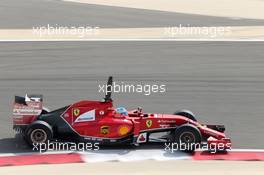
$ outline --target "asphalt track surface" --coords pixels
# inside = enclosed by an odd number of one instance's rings
[[[52,109],[61,107],[81,99],[90,99],[99,100],[104,96],[99,91],[98,84],[104,84],[108,75],[113,75],[116,82],[123,82],[127,84],[166,84],[166,93],[153,93],[147,96],[142,93],[114,93],[113,98],[116,106],[122,105],[130,109],[140,106],[147,112],[171,113],[182,108],[192,110],[197,116],[198,120],[204,123],[223,124],[227,127],[227,135],[231,137],[235,148],[264,148],[263,134],[264,130],[263,118],[264,114],[264,59],[263,42],[196,42],[4,42],[0,43],[0,146],[0,152],[15,152],[22,144],[19,139],[14,139],[14,134],[12,130],[12,105],[14,94],[23,95],[27,93],[39,93],[44,95],[44,104]]]
[[[117,7],[76,3],[72,2],[66,2],[59,0],[1,0],[0,9],[0,29],[30,29],[34,27],[38,27],[50,25],[54,27],[58,26],[65,27],[84,27],[88,26],[104,28],[118,28],[129,27],[133,28],[138,27],[161,27],[180,26],[178,25],[187,26],[235,26],[242,25],[240,26],[257,25],[264,25],[264,20],[236,19],[218,17],[214,17],[198,15],[193,15],[161,11],[147,10],[128,8]]]

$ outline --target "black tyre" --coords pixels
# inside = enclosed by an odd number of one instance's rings
[[[189,124],[186,124],[181,126],[175,130],[174,141],[174,142],[178,144],[178,149],[182,151],[188,152],[192,152],[197,148],[199,147],[201,142],[202,138],[200,131],[196,127]]]
[[[28,128],[26,132],[25,139],[26,137],[27,142],[30,146],[39,145],[46,143],[50,140],[51,140],[53,136],[53,132],[51,126],[47,123],[43,121],[37,121],[33,123],[32,123]]]
[[[174,113],[174,115],[178,115],[183,116],[192,120],[197,121],[197,118],[196,120],[195,116],[191,111],[187,110],[180,110],[182,111],[178,111]]]

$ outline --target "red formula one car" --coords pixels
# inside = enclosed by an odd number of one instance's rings
[[[107,92],[105,98],[101,101],[80,101],[53,111],[49,111],[44,108],[41,95],[27,95],[23,97],[16,96],[13,111],[13,128],[23,134],[26,141],[30,144],[43,143],[49,140],[71,140],[97,142],[104,145],[111,144],[129,144],[138,145],[149,142],[159,142],[180,143],[192,145],[188,150],[194,150],[193,145],[197,144],[206,143],[207,145],[215,147],[221,144],[223,149],[230,149],[231,145],[230,139],[225,136],[224,131],[225,129],[223,125],[205,125],[198,122],[190,111],[183,110],[173,114],[144,113],[141,108],[131,111],[126,111],[124,107],[116,108],[113,107],[113,102],[111,98],[111,93],[112,77],[109,77],[107,85]]]

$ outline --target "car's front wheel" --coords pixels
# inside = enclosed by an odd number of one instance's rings
[[[202,138],[200,131],[196,127],[189,124],[186,124],[181,126],[175,130],[174,141],[174,142],[178,144],[178,149],[181,151],[190,152],[194,152],[195,150],[195,149],[199,148]]]
[[[197,120],[195,117],[195,116],[191,111],[187,110],[179,110],[181,111],[177,111],[173,114],[176,115],[178,115],[183,116],[194,121],[198,121]]]

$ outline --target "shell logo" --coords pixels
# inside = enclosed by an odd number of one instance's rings
[[[127,134],[130,130],[130,129],[127,125],[123,125],[119,127],[118,130],[119,135],[121,135],[122,136]]]

